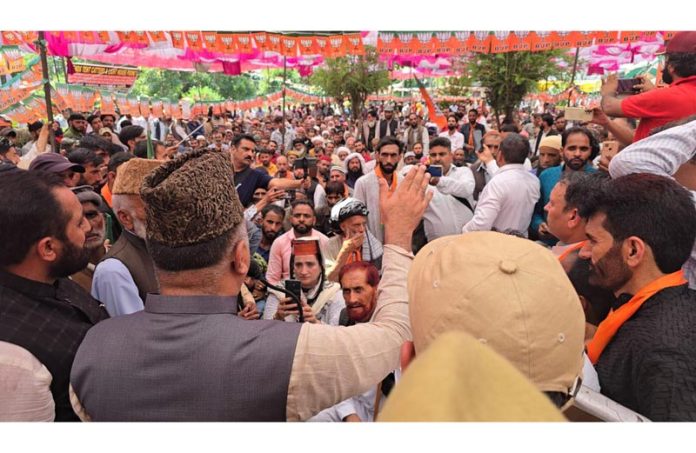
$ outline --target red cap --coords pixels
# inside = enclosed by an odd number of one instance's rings
[[[668,43],[666,47],[665,53],[689,53],[691,52],[696,53],[696,31],[685,31],[676,33]]]

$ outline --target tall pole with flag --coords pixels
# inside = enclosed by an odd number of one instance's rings
[[[54,152],[58,152],[55,137],[55,135],[51,126],[53,122],[53,117],[51,95],[51,89],[49,77],[49,72],[47,58],[45,34],[45,31],[38,31],[38,37],[37,46],[39,50],[42,69],[43,85],[46,105],[49,136],[49,141],[51,145],[51,150]]]
[[[150,159],[155,159],[154,149],[152,140],[151,135],[151,125],[148,117],[147,122],[147,158]]]
[[[447,125],[447,119],[441,111],[434,102],[423,83],[418,79],[414,73],[413,75],[418,85],[421,94],[427,106],[429,115],[429,119],[438,126],[439,130],[443,130]]]

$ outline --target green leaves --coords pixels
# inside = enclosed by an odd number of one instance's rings
[[[365,56],[350,56],[326,60],[326,66],[315,71],[310,80],[312,84],[321,87],[325,94],[339,101],[350,97],[354,117],[357,117],[362,110],[366,97],[370,94],[375,93],[388,87],[390,83],[388,72],[380,61],[374,47],[365,46]]]

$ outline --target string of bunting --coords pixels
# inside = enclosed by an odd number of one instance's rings
[[[383,56],[448,54],[449,55],[462,55],[468,53],[499,53],[521,51],[544,51],[554,49],[563,49],[606,44],[627,43],[654,39],[659,32],[664,40],[670,40],[675,31],[509,31],[481,31],[431,32],[427,31],[411,32],[401,32],[385,31],[378,33],[377,48],[378,53]]]
[[[74,43],[85,44],[119,45],[140,49],[153,49],[172,48],[197,52],[205,51],[224,55],[252,54],[259,52],[274,52],[287,57],[309,56],[321,55],[328,58],[365,54],[362,38],[360,32],[328,35],[308,35],[294,36],[282,33],[262,32],[252,32],[236,33],[211,31],[50,31],[45,34],[53,41],[58,41],[67,45]],[[38,36],[37,32],[3,31],[0,35],[2,45],[28,45],[33,47]]]
[[[187,119],[194,116],[207,115],[211,107],[214,114],[220,115],[224,112],[243,111],[266,107],[282,101],[282,91],[245,100],[226,100],[199,102],[130,96],[120,93],[113,93],[80,86],[57,83],[52,90],[52,103],[56,110],[62,112],[69,108],[75,111],[88,112],[98,110],[102,113],[117,113],[148,117],[152,115],[156,117],[169,116],[178,119]],[[34,81],[28,88],[11,91],[5,90],[0,91],[1,113],[17,123],[27,123],[46,117],[46,104],[37,92],[41,87],[40,65],[32,66],[32,71],[25,74],[21,81]],[[327,102],[329,98],[309,94],[286,87],[286,98],[298,103],[314,103]],[[33,68],[40,68],[37,74]],[[31,79],[27,75],[31,74]]]

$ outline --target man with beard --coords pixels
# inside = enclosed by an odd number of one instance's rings
[[[467,156],[467,160],[473,163],[476,159],[476,154],[481,148],[482,137],[486,134],[486,129],[484,125],[478,123],[477,120],[479,116],[478,110],[472,108],[468,113],[468,122],[462,126],[460,131],[463,138],[463,143],[453,142],[452,143],[453,148],[463,148]],[[449,120],[448,122],[448,129],[449,127]]]
[[[102,114],[101,116],[102,126],[109,129],[113,132],[115,132],[115,128],[116,118],[114,114],[106,113],[108,114]]]
[[[356,152],[355,153],[349,154],[342,163],[345,169],[346,177],[345,183],[352,189],[354,190],[357,180],[367,172],[366,163],[363,157],[360,153]]]
[[[92,296],[104,303],[111,317],[128,314],[142,310],[147,293],[157,293],[158,285],[154,271],[154,265],[145,244],[146,229],[144,204],[139,191],[145,176],[161,165],[163,161],[133,158],[119,166],[112,191],[112,202],[113,210],[122,228],[122,234],[103,259],[97,266],[93,277]]]
[[[643,173],[636,173],[608,181],[595,204],[584,207],[580,214],[587,219],[586,232],[588,240],[580,252],[580,258],[590,260],[590,283],[612,291],[618,300],[612,311],[599,326],[587,349],[590,360],[595,364],[603,394],[654,421],[696,421],[696,291],[689,289],[682,267],[689,257],[696,235],[696,211],[691,193],[671,178]]]
[[[76,283],[66,278],[84,267],[89,262],[84,240],[91,228],[84,216],[78,199],[55,174],[18,171],[3,174],[0,180],[0,238],[0,365],[0,421],[79,421],[71,407],[68,394],[69,374],[78,347],[87,331],[96,323],[109,317],[106,311]]]
[[[76,140],[80,140],[86,133],[87,127],[87,122],[85,118],[82,114],[74,113],[69,116],[68,121],[69,128],[63,135],[64,138],[68,138]]]
[[[67,157],[70,162],[82,166],[85,170],[80,176],[78,183],[79,186],[87,185],[92,187],[96,190],[100,190],[103,184],[103,179],[104,159],[94,151],[84,148],[77,148],[69,153]]]
[[[105,217],[102,211],[104,205],[100,196],[94,190],[90,185],[83,185],[71,189],[76,195],[82,206],[84,216],[90,224],[91,230],[86,234],[85,249],[89,254],[89,261],[86,268],[85,268],[69,277],[89,293],[91,291],[92,283],[95,267],[103,258],[106,253],[105,240],[106,242],[106,224]]]
[[[373,139],[377,137],[377,111],[372,110],[367,113],[366,121],[362,124],[360,140],[366,143],[366,147],[368,151],[373,152],[374,150],[372,145]]]
[[[261,241],[257,250],[258,255],[261,256],[267,264],[270,259],[270,251],[273,243],[279,235],[282,230],[283,221],[285,216],[285,211],[277,205],[272,204],[265,207],[261,212],[261,228],[262,234]]]
[[[328,240],[326,236],[313,228],[316,221],[315,213],[312,205],[309,201],[303,200],[297,200],[292,203],[291,216],[290,220],[292,229],[277,238],[271,246],[266,277],[267,281],[272,284],[277,284],[290,277],[290,260],[292,253],[292,244],[293,240],[306,237],[309,238],[317,238],[320,242],[320,246],[324,249]]]
[[[607,116],[615,117],[636,118],[641,120],[633,138],[633,143],[648,136],[651,130],[673,121],[696,113],[696,103],[692,102],[696,95],[696,31],[683,31],[675,34],[666,46],[664,68],[662,74],[662,80],[670,86],[666,88],[656,88],[644,75],[641,83],[634,85],[633,89],[641,93],[620,99],[617,95],[619,82],[616,73],[608,76],[601,89],[602,98],[601,103],[601,108]]]
[[[438,137],[445,137],[449,139],[453,148],[464,148],[464,144],[465,138],[463,134],[457,130],[458,121],[455,115],[449,115],[447,119],[447,131],[441,132]]]
[[[462,148],[458,148],[453,151],[453,165],[457,167],[461,167],[466,166],[467,162],[466,163],[465,152]]]
[[[387,104],[384,108],[384,120],[379,120],[377,123],[377,133],[376,138],[381,139],[388,136],[396,136],[398,131],[398,122],[396,118],[394,118],[394,109],[393,105]]]
[[[294,175],[289,169],[289,164],[286,156],[281,155],[277,157],[276,162],[277,171],[273,178],[287,179],[294,180]]]
[[[385,180],[391,193],[395,190],[403,178],[395,172],[397,165],[401,159],[402,145],[400,141],[393,137],[384,137],[379,142],[376,147],[378,163],[373,172],[368,173],[356,181],[354,188],[354,197],[365,204],[370,213],[368,217],[368,228],[373,235],[378,239],[380,243],[384,243],[383,226],[381,222],[379,206],[379,179]]]
[[[338,276],[341,285],[343,297],[346,307],[341,311],[339,325],[348,326],[370,322],[376,308],[379,283],[379,269],[372,264],[364,261],[356,261],[342,267]],[[308,421],[313,422],[373,422],[375,418],[374,410],[377,386],[373,386],[370,390],[360,395],[348,399],[319,413]],[[393,387],[394,381],[394,374],[390,373],[387,378],[381,383],[383,395],[390,392],[386,389],[386,382],[390,380]]]
[[[581,171],[587,173],[594,173],[598,170],[590,164],[599,152],[599,143],[592,133],[585,127],[573,127],[565,130],[561,137],[562,150],[564,163],[558,166],[549,168],[540,174],[539,178],[541,190],[541,197],[536,205],[530,228],[532,233],[538,235],[539,239],[550,245],[554,245],[557,239],[549,232],[544,207],[549,201],[551,192],[563,174],[575,171]]]
[[[407,151],[413,150],[414,145],[417,143],[421,144],[423,148],[423,154],[427,156],[429,152],[429,135],[427,129],[422,125],[420,116],[415,113],[411,113],[408,118],[408,126],[404,132],[403,136]]]

